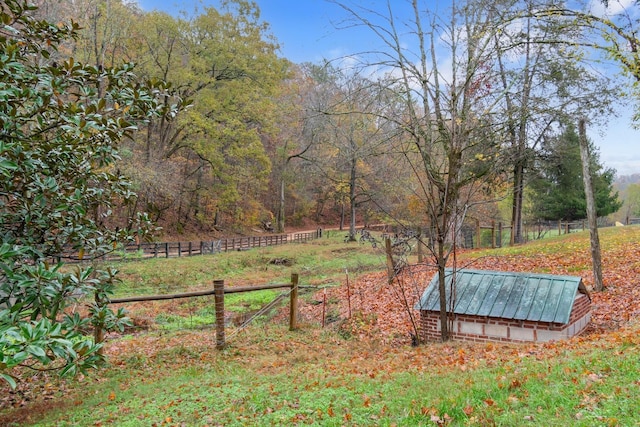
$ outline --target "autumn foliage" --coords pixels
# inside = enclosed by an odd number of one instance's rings
[[[330,300],[339,300],[336,309],[347,324],[340,327],[353,331],[359,338],[374,337],[388,343],[408,342],[412,328],[407,306],[412,307],[435,273],[435,267],[424,264],[408,268],[389,286],[386,282],[386,274],[382,272],[364,276],[350,282],[349,290],[345,283],[340,287],[328,290]],[[586,334],[613,332],[640,314],[640,230],[636,226],[622,229],[603,229],[603,257],[605,292],[591,292],[592,304],[591,323]],[[590,291],[593,283],[588,235],[584,232],[556,239],[540,241],[521,246],[492,251],[466,251],[461,253],[457,260],[458,268],[466,267],[480,269],[516,272],[533,272],[563,275],[580,276]],[[301,309],[308,318],[320,318],[322,305],[311,305]],[[369,321],[364,323],[353,313],[366,313]],[[351,312],[353,319],[349,319],[347,294],[351,295]],[[408,299],[405,305],[403,297]]]
[[[350,277],[339,286],[320,291],[301,298],[301,330],[284,337],[275,332],[276,323],[286,324],[287,307],[266,325],[251,327],[232,342],[228,352],[215,352],[215,333],[210,329],[164,334],[135,334],[124,339],[113,338],[108,341],[106,351],[115,372],[128,372],[132,377],[115,388],[105,387],[101,411],[109,405],[128,406],[122,396],[141,376],[143,383],[158,381],[169,372],[187,366],[207,372],[221,363],[225,366],[240,364],[259,377],[278,378],[304,368],[305,389],[297,392],[319,396],[322,390],[341,389],[353,378],[385,382],[404,372],[434,378],[454,372],[469,373],[482,367],[500,367],[506,364],[517,364],[526,359],[547,363],[560,357],[570,358],[569,352],[583,353],[618,345],[640,345],[634,320],[638,312],[638,270],[640,266],[640,227],[601,229],[606,289],[602,292],[592,292],[592,321],[587,331],[580,336],[561,342],[518,344],[487,343],[481,344],[455,342],[410,347],[411,322],[403,298],[401,284],[410,305],[436,271],[427,265],[411,266],[389,286],[385,272]],[[512,271],[528,271],[581,276],[587,286],[591,286],[588,233],[576,233],[511,248],[466,251],[457,255],[458,267]],[[240,399],[229,403],[236,415],[249,424],[260,417],[288,410],[295,412],[296,423],[340,419],[349,426],[356,421],[358,408],[366,413],[369,420],[386,419],[391,415],[383,395],[365,393],[351,412],[336,402],[325,405],[317,399],[315,412],[296,411],[300,403],[289,400],[278,400],[276,390],[272,400],[262,412],[255,412]],[[0,421],[25,419],[46,413],[59,404],[56,395],[76,396],[73,405],[82,405],[83,397],[76,392],[95,380],[85,378],[74,384],[56,382],[45,377],[26,380],[17,391],[5,394],[0,403],[5,410],[0,413]],[[539,377],[508,371],[495,379],[496,387],[508,394],[506,403],[494,395],[488,395],[478,402],[465,403],[457,417],[488,421],[505,405],[521,405],[528,381],[537,381]],[[590,369],[565,366],[566,376],[584,384],[579,405],[571,408],[575,420],[591,416],[591,409],[599,404],[592,390],[607,379]],[[422,402],[416,402],[408,411],[436,425],[455,424],[456,415]],[[184,416],[183,401],[193,394],[192,390],[160,406],[163,418],[157,424],[174,425]],[[212,408],[197,413],[202,420],[215,419]],[[108,380],[96,375],[96,385]],[[266,387],[254,377],[255,387]],[[325,327],[319,326],[325,309]],[[24,409],[6,413],[11,406]],[[535,421],[538,413],[525,415]],[[105,414],[105,423],[114,415]]]

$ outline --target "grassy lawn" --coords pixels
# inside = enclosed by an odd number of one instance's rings
[[[331,233],[330,237],[326,237],[305,243],[257,248],[249,251],[224,253],[212,255],[164,259],[151,259],[144,261],[109,264],[119,271],[119,276],[123,281],[115,296],[157,294],[211,288],[214,279],[224,279],[227,286],[271,283],[288,283],[293,272],[300,274],[301,284],[318,286],[339,284],[347,271],[357,274],[381,270],[385,265],[385,256],[380,244],[374,249],[370,244],[346,243],[342,241],[344,233]]]
[[[571,346],[538,346],[439,344],[414,348],[377,347],[375,343],[341,339],[326,331],[308,330],[289,332],[280,327],[262,325],[249,332],[223,352],[214,352],[210,333],[154,337],[154,350],[130,337],[127,352],[113,358],[110,367],[73,385],[75,393],[59,396],[61,408],[47,411],[43,418],[23,425],[58,426],[116,425],[121,426],[155,425],[232,426],[259,425],[407,425],[540,425],[629,426],[638,424],[638,330],[633,328],[621,333],[614,339],[604,337],[588,342],[573,342]]]
[[[339,321],[323,329],[316,323],[303,323],[298,331],[288,331],[286,322],[277,316],[261,319],[234,337],[224,351],[216,351],[214,330],[155,331],[111,338],[106,345],[110,365],[86,377],[65,381],[41,374],[32,380],[49,390],[46,400],[38,397],[18,408],[5,407],[0,413],[0,425],[77,426],[274,426],[287,425],[350,426],[430,426],[434,425],[495,426],[627,426],[640,425],[639,328],[633,318],[616,329],[600,330],[563,342],[527,345],[452,343],[411,346],[390,344],[373,335],[344,334]],[[369,246],[342,243],[335,238],[299,245],[199,257],[118,264],[124,280],[120,295],[169,292],[209,286],[213,278],[223,278],[231,285],[287,282],[291,272],[299,272],[302,284],[321,286],[345,284],[345,268],[355,276],[384,269],[384,256]],[[530,266],[532,270],[564,271],[569,268],[587,274],[588,233],[576,233],[512,248],[462,253],[460,262]],[[611,260],[607,278],[629,274],[637,263],[640,226],[601,230],[605,260]],[[606,292],[594,296],[594,318],[603,325],[605,315],[596,311],[617,296],[616,279],[611,278]],[[291,265],[270,263],[275,258],[292,260]],[[252,302],[234,300],[229,306],[244,307]],[[256,306],[270,298],[252,297]],[[624,256],[624,270],[616,261]]]

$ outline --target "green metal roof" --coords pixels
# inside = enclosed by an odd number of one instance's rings
[[[530,273],[521,273],[460,269],[456,271],[454,313],[459,314],[520,320],[525,320],[564,324],[568,323],[576,294],[579,291],[589,295],[580,277]],[[438,283],[438,273],[431,281],[416,306],[416,310],[440,311]],[[451,303],[451,285],[453,277],[453,269],[446,269],[445,275],[447,306]]]

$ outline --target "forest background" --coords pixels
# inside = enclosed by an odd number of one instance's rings
[[[255,3],[243,1],[222,2],[220,8],[204,7],[197,15],[177,17],[161,12],[145,12],[133,2],[120,0],[38,1],[38,16],[53,22],[76,20],[83,29],[74,42],[65,44],[59,53],[102,68],[126,62],[136,63],[135,73],[142,79],[169,81],[164,113],[122,144],[116,172],[130,178],[138,199],[108,220],[129,228],[138,212],[147,212],[160,229],[158,234],[165,239],[253,233],[273,225],[274,231],[323,225],[387,223],[417,225],[425,218],[418,190],[419,180],[399,155],[400,133],[380,126],[375,117],[389,112],[353,116],[348,112],[394,108],[390,102],[383,104],[374,81],[385,78],[383,72],[343,60],[296,64],[279,55],[279,45]],[[573,220],[586,218],[576,128],[577,112],[594,121],[611,118],[613,102],[633,103],[637,98],[621,80],[630,76],[606,75],[594,67],[587,67],[585,58],[603,65],[610,57],[595,58],[578,45],[571,48],[551,43],[534,47],[526,43],[516,54],[496,46],[494,58],[484,59],[484,72],[473,84],[474,96],[485,100],[500,99],[503,115],[490,117],[493,133],[488,137],[499,149],[502,159],[491,163],[496,178],[471,197],[465,220],[508,223],[544,220]],[[640,214],[640,176],[622,176],[614,185],[615,171],[601,166],[598,153],[591,143],[594,181],[600,214],[620,223]],[[531,28],[526,31],[518,27],[519,37],[578,37],[561,28]],[[507,122],[516,116],[520,120],[517,134]],[[631,23],[637,6],[630,6],[628,19]]]

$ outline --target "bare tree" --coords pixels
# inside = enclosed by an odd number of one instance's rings
[[[345,216],[345,208],[348,209],[349,225],[348,241],[355,241],[357,219],[359,210],[372,201],[379,165],[385,164],[378,160],[387,154],[389,140],[392,134],[378,119],[384,106],[379,100],[379,86],[367,78],[348,68],[341,69],[326,63],[317,89],[324,95],[317,97],[316,113],[322,116],[315,118],[316,124],[315,129],[320,132],[322,153],[317,153],[313,159],[309,158],[322,172],[326,180],[332,184],[343,208],[341,217]]]
[[[387,111],[383,118],[394,123],[397,130],[401,152],[419,184],[414,194],[421,203],[425,219],[431,230],[432,243],[429,248],[439,274],[441,336],[444,341],[450,338],[448,316],[455,291],[445,287],[445,268],[456,250],[455,237],[475,192],[484,187],[493,172],[499,149],[503,143],[501,129],[493,117],[496,107],[496,100],[486,96],[486,84],[495,77],[493,69],[495,54],[493,40],[500,28],[499,5],[474,2],[453,2],[447,14],[437,16],[426,3],[411,0],[411,20],[397,19],[391,1],[387,3],[386,13],[339,4],[342,8],[349,12],[354,24],[366,26],[376,34],[382,43],[381,49],[366,56],[363,62],[366,67],[385,74],[385,78],[381,82],[400,109],[392,113]]]
[[[556,123],[570,111],[580,110],[581,114],[588,114],[594,117],[607,117],[614,95],[606,76],[584,65],[584,48],[579,45],[584,29],[565,19],[539,19],[539,11],[555,8],[558,2],[552,0],[520,0],[512,10],[505,12],[503,20],[505,30],[496,41],[501,88],[504,92],[504,107],[512,161],[512,232],[516,243],[522,242],[523,203],[527,175],[532,166],[540,143]]]

